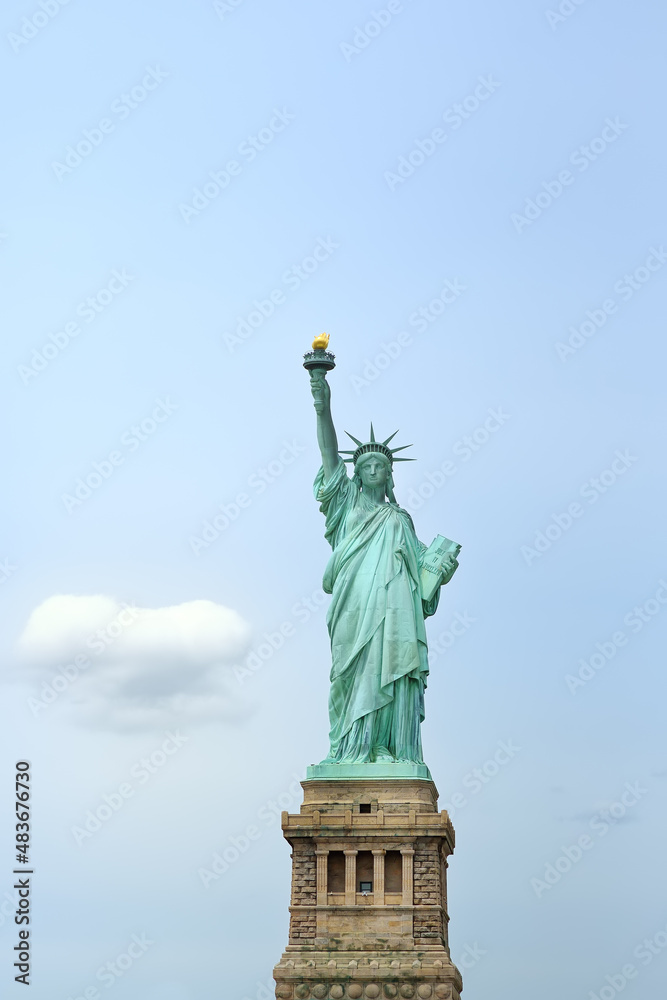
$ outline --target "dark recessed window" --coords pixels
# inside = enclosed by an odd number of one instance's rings
[[[342,851],[331,851],[328,856],[327,863],[328,872],[327,887],[329,893],[345,893],[345,857]]]
[[[391,893],[400,893],[402,890],[402,857],[399,851],[388,851],[385,856],[385,891]]]
[[[371,811],[371,804],[369,803],[361,803],[359,807],[359,812],[362,813],[370,813]]]
[[[359,883],[360,887],[359,891],[363,893],[364,891],[369,893],[373,891],[372,888],[373,883],[369,881],[362,881]]]

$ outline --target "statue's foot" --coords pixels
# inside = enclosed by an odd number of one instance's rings
[[[380,747],[374,751],[373,758],[374,762],[381,763],[396,763],[396,758],[389,752],[388,748]]]

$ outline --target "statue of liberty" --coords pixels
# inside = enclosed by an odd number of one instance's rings
[[[326,367],[309,364],[322,464],[314,483],[314,491],[325,519],[325,536],[333,550],[324,574],[323,590],[333,596],[327,618],[332,654],[330,701],[330,751],[323,764],[398,763],[423,764],[420,727],[424,716],[424,693],[429,669],[424,619],[437,611],[440,587],[448,582],[457,568],[458,545],[441,536],[428,548],[418,540],[410,514],[395,502],[392,463],[405,460],[394,455],[408,446],[389,448],[395,434],[383,441],[377,441],[371,424],[370,440],[366,444],[349,434],[357,447],[341,456],[330,407],[330,392],[325,369],[334,367],[333,360]],[[352,462],[353,476],[349,478],[343,462]]]

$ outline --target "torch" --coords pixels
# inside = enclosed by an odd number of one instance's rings
[[[326,350],[329,342],[329,335],[324,333],[315,337],[312,346],[312,350],[304,354],[303,367],[310,371],[321,371],[325,374],[335,368],[335,355]]]

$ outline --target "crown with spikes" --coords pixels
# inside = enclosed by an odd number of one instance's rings
[[[390,441],[394,438],[398,431],[394,432],[389,438],[382,442],[376,441],[372,422],[370,428],[370,441],[366,443],[362,442],[348,432],[345,432],[355,443],[358,447],[354,450],[340,450],[342,455],[348,455],[352,457],[342,459],[346,462],[355,464],[361,455],[369,453],[379,453],[385,456],[393,466],[393,461],[411,461],[415,459],[399,457],[394,457],[396,452],[400,451],[413,445],[400,446],[392,449],[388,447]]]

